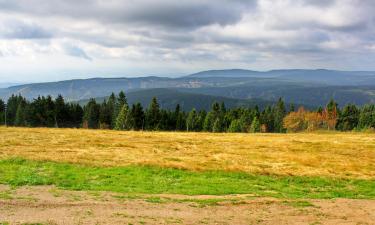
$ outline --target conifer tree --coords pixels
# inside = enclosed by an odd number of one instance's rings
[[[145,117],[142,105],[139,103],[135,103],[137,104],[133,104],[131,111],[131,128],[135,130],[143,130],[144,128],[145,121]]]
[[[345,106],[339,116],[338,122],[337,126],[339,130],[346,131],[350,131],[357,127],[358,125],[360,112],[356,106],[357,105],[349,104]]]
[[[242,124],[241,120],[237,119],[233,119],[235,120],[232,120],[230,125],[228,129],[228,132],[235,133],[242,132]]]
[[[260,132],[261,128],[261,126],[258,118],[256,117],[255,116],[251,124],[249,132],[253,133],[257,133]]]
[[[129,107],[128,109],[127,105],[123,105],[122,109],[120,111],[116,120],[115,130],[126,130],[130,128],[129,123],[128,115],[130,114],[129,111]]]
[[[283,119],[285,116],[286,115],[286,111],[284,102],[280,97],[275,107],[274,108],[273,119],[274,117],[274,125],[273,123],[274,132],[285,132],[285,130],[283,127]]]
[[[156,97],[153,97],[151,102],[146,112],[146,128],[149,130],[157,130],[160,128],[158,128],[160,117],[160,107]]]
[[[127,101],[127,99],[125,93],[122,91],[120,91],[116,100],[114,104],[115,104],[113,116],[112,119],[114,124],[120,111],[124,105],[127,105],[127,107],[129,107]],[[110,96],[110,98],[113,98],[113,96]]]
[[[25,114],[26,113],[25,110],[25,105],[24,103],[20,103],[18,106],[16,113],[14,124],[16,126],[24,126],[26,125]]]
[[[5,104],[3,100],[1,98],[0,101],[0,125],[4,125],[5,123]]]
[[[85,107],[84,110],[84,127],[95,129],[97,129],[99,125],[99,119],[100,107],[96,102],[96,100],[92,98]]]
[[[215,122],[213,124],[212,131],[216,133],[224,131],[222,129],[222,123],[220,119],[221,118],[216,118]]]
[[[198,123],[199,122],[198,119],[199,119],[196,111],[194,107],[189,113],[187,118],[186,121],[186,125],[187,131],[197,131]]]

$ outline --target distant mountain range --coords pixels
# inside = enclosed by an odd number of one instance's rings
[[[194,108],[198,110],[209,110],[214,102],[224,102],[227,108],[231,108],[243,106],[248,107],[253,107],[257,106],[262,109],[269,105],[274,104],[274,101],[270,101],[261,99],[238,99],[226,97],[202,94],[181,92],[181,91],[175,89],[157,88],[155,89],[147,89],[127,92],[126,94],[128,102],[130,105],[138,102],[142,104],[143,107],[147,107],[150,103],[153,97],[157,98],[159,103],[162,108],[167,109],[174,110],[177,104],[180,104],[181,109],[185,111],[189,111]],[[96,101],[101,103],[109,97],[102,97],[96,98]],[[88,99],[78,101],[79,104],[84,105],[90,100]]]
[[[222,99],[234,105],[239,104],[251,104],[255,102],[274,102],[277,98],[282,97],[288,102],[307,105],[323,105],[332,97],[336,99],[340,105],[351,103],[362,105],[368,103],[375,103],[375,72],[365,71],[308,70],[275,70],[263,72],[237,69],[231,70],[217,70],[205,71],[178,78],[154,77],[118,78],[98,78],[18,85],[0,89],[0,97],[6,99],[12,94],[20,94],[30,99],[35,98],[40,95],[50,95],[54,97],[61,93],[68,101],[79,101],[91,98],[104,98],[113,92],[117,93],[122,90],[128,93],[129,98],[141,102],[156,96],[166,99],[164,105],[173,105],[173,102],[184,102],[188,105],[198,104],[205,108],[206,103],[216,99]],[[136,97],[130,97],[132,92]]]

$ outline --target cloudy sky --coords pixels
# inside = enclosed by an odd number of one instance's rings
[[[0,82],[52,81],[73,78],[160,75],[175,76],[210,69],[239,68],[258,70],[266,70],[286,68],[320,68],[350,70],[375,70],[375,0],[369,0],[0,0]]]

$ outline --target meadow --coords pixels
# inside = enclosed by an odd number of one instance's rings
[[[181,169],[192,171],[226,171],[243,172],[249,174],[293,176],[306,176],[357,179],[375,179],[375,135],[371,133],[355,133],[333,132],[286,134],[245,134],[211,133],[157,132],[144,132],[72,129],[30,128],[8,128],[0,127],[0,159],[19,158],[31,160],[78,164],[82,165],[112,167],[142,165]]]
[[[238,134],[216,133],[150,132],[71,129],[31,128],[10,128],[0,127],[0,212],[0,222],[29,223],[50,224],[50,215],[54,215],[54,224],[75,223],[85,220],[87,224],[142,224],[146,223],[193,224],[249,224],[273,224],[282,219],[286,223],[308,221],[312,223],[366,223],[374,220],[375,178],[375,135],[370,133],[358,133],[328,132],[289,134]],[[357,211],[353,214],[353,204]]]

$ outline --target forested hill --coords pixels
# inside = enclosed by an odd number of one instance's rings
[[[234,69],[235,70],[220,70],[206,71],[182,77],[175,78],[157,77],[153,76],[149,77],[125,78],[97,78],[44,83],[28,84],[9,87],[0,89],[0,98],[5,99],[9,98],[12,94],[21,95],[30,100],[39,96],[45,96],[50,95],[54,98],[60,94],[64,96],[67,101],[78,101],[91,98],[99,98],[108,96],[113,92],[125,91],[127,93],[142,90],[157,89],[161,88],[166,89],[174,89],[182,92],[194,94],[216,96],[218,99],[222,97],[246,100],[253,99],[257,101],[260,99],[267,101],[276,101],[280,96],[287,102],[292,102],[297,104],[314,105],[324,105],[328,100],[332,98],[336,99],[339,105],[345,105],[351,103],[358,105],[363,105],[367,103],[375,103],[375,72],[354,72],[327,70],[276,70],[264,72]],[[151,95],[146,98],[151,99]],[[170,97],[167,101],[171,101]]]
[[[181,110],[185,111],[189,111],[194,108],[197,110],[204,110],[208,111],[211,107],[214,102],[223,102],[228,108],[245,107],[253,107],[258,106],[261,110],[267,106],[272,105],[276,102],[260,99],[239,99],[226,97],[192,93],[188,93],[174,89],[167,89],[159,88],[157,89],[150,89],[134,91],[126,93],[129,104],[134,104],[139,102],[143,107],[147,107],[151,103],[152,97],[156,97],[158,100],[161,108],[166,109],[174,110],[177,104],[181,105]],[[100,103],[104,101],[104,99],[108,99],[109,96],[105,97],[96,98],[96,101]],[[84,105],[88,103],[90,99],[86,99],[78,102],[80,105]],[[304,105],[304,107],[308,108],[312,108],[312,106]]]

